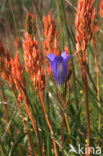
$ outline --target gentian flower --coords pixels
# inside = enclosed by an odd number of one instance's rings
[[[65,51],[60,55],[62,56],[57,56],[51,53],[46,57],[49,59],[49,60],[52,72],[54,77],[57,84],[57,85],[61,86],[60,85],[64,84],[64,82],[65,82],[68,70],[68,62],[72,56],[71,53],[68,57],[67,54]]]

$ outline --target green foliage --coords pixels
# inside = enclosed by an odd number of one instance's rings
[[[45,156],[53,156],[55,155],[52,141],[52,137],[56,140],[58,153],[61,156],[62,152],[62,146],[61,144],[63,127],[62,108],[61,96],[66,100],[66,96],[63,88],[61,92],[55,85],[55,84],[51,77],[47,76],[46,87],[44,93],[44,98],[46,110],[55,136],[51,136],[51,134],[47,124],[41,101],[37,91],[34,87],[29,76],[25,70],[25,75],[27,87],[27,96],[30,101],[31,105],[29,108],[33,117],[33,121],[36,123],[37,130],[41,144],[44,148]],[[85,96],[84,87],[79,66],[78,59],[77,55],[72,58],[71,62],[72,70],[72,76],[69,82],[69,86],[68,99],[65,103],[66,103],[66,108],[63,113],[67,115],[67,123],[65,120],[64,133],[64,146],[63,144],[64,156],[69,155],[68,152],[70,148],[69,144],[71,144],[77,149],[79,143],[82,147],[86,145],[87,131],[86,111],[85,102]],[[0,88],[4,92],[5,98],[5,102],[0,94],[0,156],[18,156],[18,152],[20,156],[26,156],[29,150],[28,147],[28,138],[27,133],[25,133],[24,123],[17,105],[13,91],[3,82],[4,86]],[[103,80],[102,76],[103,72],[102,66],[103,64],[101,60],[103,59],[102,52],[103,49],[102,44],[102,35],[99,31],[97,43],[98,54],[98,58],[101,58],[100,62],[98,62],[99,67],[100,79],[100,107],[98,104],[96,80],[95,61],[94,50],[91,42],[87,50],[88,63],[87,67],[88,85],[89,106],[90,114],[91,130],[90,145],[93,147],[97,147],[99,142],[101,148],[103,148],[103,122],[101,124],[101,131],[98,130],[98,115],[101,114],[103,120],[103,100],[102,96],[103,90]],[[72,24],[67,17],[69,16],[70,12],[68,8],[68,3],[64,2],[61,0],[54,1],[47,0],[44,2],[36,0],[37,5],[40,11],[41,17],[46,14],[50,11],[55,18],[56,23],[58,32],[58,38],[60,49],[64,50],[65,45],[69,45],[68,46],[70,53],[74,54],[76,49],[75,46],[75,30],[74,23]],[[10,33],[15,38],[17,36],[21,39],[22,34],[23,36],[25,21],[25,12],[35,12],[36,18],[36,22],[39,23],[39,22],[36,10],[32,10],[35,8],[32,1],[26,0],[10,0],[9,6],[6,2],[2,15],[0,24],[0,28],[3,27],[3,32],[0,30],[1,37],[3,38],[5,46],[7,42],[2,33],[6,34],[7,31],[9,37]],[[21,105],[17,97],[17,99],[24,117],[24,121],[25,121],[27,125],[35,148],[37,152],[41,155],[37,140],[31,121],[27,112],[25,108],[25,101],[23,100]],[[36,36],[40,45],[45,36],[39,33],[43,31],[42,27],[39,25],[40,32],[36,34]],[[11,50],[13,45],[15,50],[16,50],[13,39],[11,41],[12,45],[11,47],[8,43],[7,47]],[[23,56],[23,49],[19,49],[21,56],[22,64],[24,63]],[[4,105],[3,101],[5,104],[8,118],[7,120],[5,116]],[[75,10],[71,8],[72,12],[72,18],[74,18]],[[72,5],[75,6],[77,1],[73,0],[75,1],[71,1]],[[33,155],[33,149],[30,149],[31,155]],[[0,9],[2,6],[2,1],[0,1]],[[97,21],[101,24],[102,23],[101,19]],[[16,90],[16,95],[18,98],[18,93]],[[71,154],[71,156],[75,156],[75,154]],[[14,114],[12,119],[13,112]],[[4,23],[1,22],[4,21]],[[11,52],[14,53],[14,51]]]

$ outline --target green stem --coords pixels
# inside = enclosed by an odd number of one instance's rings
[[[20,39],[20,34],[19,36],[18,28],[16,22],[14,13],[12,5],[12,0],[9,0],[9,4],[11,11],[14,24],[18,38]]]
[[[71,35],[69,31],[67,23],[64,9],[63,0],[60,0],[62,9],[63,20],[66,32],[67,36],[68,43],[69,49],[72,55],[71,47],[70,38],[71,40]],[[78,102],[77,91],[75,77],[76,77],[75,74],[75,68],[74,64],[73,57],[71,58],[71,62],[73,77],[73,82],[74,92],[75,98],[77,109],[79,108]]]
[[[41,23],[42,28],[44,28],[44,26],[40,12],[38,8],[38,6],[35,0],[32,0],[33,3],[35,7],[36,11]]]
[[[96,96],[93,92],[89,86],[88,87],[88,94],[92,96],[94,103],[93,103],[95,108],[99,110],[98,111],[102,114],[103,113],[101,109],[99,108],[98,103],[97,105],[98,100]],[[81,83],[77,78],[76,80],[78,84],[79,84],[82,89],[84,89],[83,83]],[[96,103],[95,104],[95,102],[96,102]]]
[[[20,35],[18,31],[18,27],[16,22],[14,13],[12,5],[12,0],[9,0],[9,4],[11,11],[14,24],[17,36],[21,44]],[[21,45],[21,49],[19,49],[20,55],[22,61],[23,63],[23,59],[22,50],[23,52],[22,47],[22,43]]]
[[[0,141],[0,148],[1,156],[6,156],[6,152],[3,145],[2,144],[1,139]]]
[[[58,11],[57,12],[59,17],[59,21],[60,33],[60,39],[61,43],[62,51],[64,50],[64,38],[63,29],[62,16],[61,9],[60,2],[57,0],[56,5],[57,5],[57,9]]]
[[[50,154],[50,143],[49,134],[47,134],[47,156],[51,155]],[[47,92],[46,95],[46,100],[47,106],[48,118],[50,114],[48,113],[50,113],[49,110],[50,110],[49,103],[49,96]],[[47,128],[48,128],[48,127],[47,126]]]

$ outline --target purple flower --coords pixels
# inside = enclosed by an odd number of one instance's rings
[[[60,85],[61,85],[65,82],[68,70],[68,62],[72,56],[71,53],[68,57],[67,54],[65,51],[60,55],[62,56],[57,56],[53,54],[52,53],[47,56],[47,57],[49,60],[52,72],[57,84]]]

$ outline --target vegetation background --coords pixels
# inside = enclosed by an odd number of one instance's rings
[[[27,13],[33,13],[36,18],[36,24],[38,32],[36,38],[39,42],[40,46],[44,40],[42,24],[40,18],[40,16],[43,20],[43,16],[47,16],[50,12],[55,21],[58,34],[58,41],[61,51],[63,51],[64,47],[68,45],[68,40],[67,33],[64,20],[59,19],[64,17],[62,7],[60,8],[58,0],[36,0],[36,5],[34,4],[34,0],[0,0],[0,39],[2,39],[4,47],[14,56],[16,52],[17,48],[15,44],[16,39],[19,33],[20,40],[24,37],[25,29],[25,21]],[[20,156],[33,155],[32,151],[28,144],[28,139],[26,135],[19,111],[16,105],[12,91],[8,88],[4,81],[4,86],[0,89],[4,91],[5,101],[0,94],[0,155],[5,156],[5,155],[9,156],[13,155],[16,156]],[[89,106],[90,111],[91,131],[91,141],[90,145],[97,148],[98,142],[102,149],[103,147],[103,121],[101,124],[101,131],[98,130],[98,114],[103,115],[103,66],[103,18],[100,17],[99,13],[99,9],[100,1],[96,1],[97,13],[97,21],[99,26],[99,30],[96,37],[96,42],[98,58],[100,90],[101,104],[100,109],[98,106],[96,82],[96,74],[95,59],[93,51],[93,45],[91,41],[87,51],[87,60],[89,69],[88,80]],[[73,80],[71,80],[70,87],[69,97],[69,101],[66,110],[70,126],[70,132],[65,127],[64,144],[64,155],[68,155],[69,148],[69,143],[73,142],[72,143],[77,150],[78,144],[85,146],[86,142],[87,126],[85,104],[85,95],[81,73],[78,61],[78,57],[77,55],[73,58],[74,60],[75,72],[76,76],[75,80],[77,87],[77,93],[79,105],[79,110],[76,109],[75,98],[73,88]],[[42,142],[46,156],[50,156],[55,155],[52,143],[51,135],[47,124],[43,112],[40,100],[38,97],[38,95],[33,93],[30,80],[27,75],[28,89],[27,93],[30,100],[33,106],[40,138]],[[45,96],[45,100],[47,112],[50,119],[51,124],[54,131],[55,139],[57,143],[57,147],[59,154],[59,156],[62,155],[61,141],[62,129],[62,121],[61,108],[55,103],[57,102],[59,97],[56,93],[56,89],[52,88],[48,85],[50,93],[53,93],[53,97],[48,97],[48,91],[46,88]],[[63,2],[64,6],[66,21],[71,34],[69,37],[73,39],[73,42],[71,44],[71,50],[73,54],[76,52],[75,45],[75,34],[76,30],[75,23],[76,11],[78,0],[64,0]],[[24,116],[25,121],[26,121],[28,126],[34,143],[37,151],[39,151],[36,139],[32,125],[28,115],[26,111],[22,109]],[[4,113],[3,105],[2,101],[6,102],[7,106],[8,122],[6,121]],[[39,16],[37,11],[36,6],[38,7],[40,15]],[[63,39],[61,36],[61,31],[63,31]],[[57,96],[57,101],[55,100]],[[76,154],[71,154],[72,156]]]

